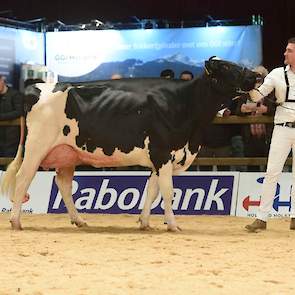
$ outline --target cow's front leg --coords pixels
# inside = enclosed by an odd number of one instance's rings
[[[150,227],[149,223],[151,207],[153,202],[156,198],[157,197],[159,192],[158,177],[155,171],[153,171],[149,179],[148,183],[146,200],[145,201],[144,206],[139,219],[140,223],[140,229],[142,230],[146,230],[150,229]]]
[[[172,164],[170,160],[168,163],[162,166],[159,170],[159,187],[164,201],[165,221],[167,224],[167,230],[170,231],[176,231],[180,230],[176,223],[175,217],[172,209],[173,191],[172,170]]]
[[[75,226],[82,227],[87,226],[87,223],[80,217],[76,208],[73,201],[72,194],[72,183],[74,172],[75,167],[69,167],[65,168],[61,168],[57,170],[56,183],[59,189],[66,207],[70,216],[71,223],[77,225]]]

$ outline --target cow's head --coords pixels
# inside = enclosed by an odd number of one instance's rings
[[[207,75],[218,85],[226,92],[230,92],[237,95],[242,93],[247,92],[254,88],[258,78],[258,74],[244,67],[242,67],[236,64],[231,62],[218,59],[216,57],[212,57],[207,61],[205,61],[205,70]]]

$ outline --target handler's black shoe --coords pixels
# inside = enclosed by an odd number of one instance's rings
[[[295,230],[295,218],[291,218],[290,225],[290,230]]]
[[[256,232],[258,230],[266,230],[266,224],[268,224],[264,221],[259,219],[255,219],[253,223],[245,226],[246,229],[250,232]],[[294,230],[295,228],[295,217],[294,219]]]

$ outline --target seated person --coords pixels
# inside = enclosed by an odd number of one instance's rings
[[[202,157],[231,157],[232,155],[231,139],[235,134],[236,130],[235,126],[233,126],[226,124],[214,124],[212,123],[205,127],[203,136],[202,141],[202,145],[197,157],[201,158]],[[231,115],[234,111],[236,107],[236,103],[232,103],[230,107],[219,112],[223,117]],[[212,171],[214,167],[210,166],[199,166],[199,171]],[[229,171],[231,166],[221,166],[217,166],[217,171]]]
[[[184,71],[181,73],[179,78],[182,80],[189,81],[193,79],[194,77],[193,73],[189,71],[185,70],[187,71]]]
[[[161,79],[162,78],[173,79],[175,76],[175,74],[173,70],[169,69],[167,69],[163,70],[160,74]]]
[[[0,75],[0,120],[14,120],[24,115],[23,107],[23,96],[21,93],[7,85],[4,76]],[[0,126],[0,157],[14,157],[16,154],[19,142],[20,136],[20,130],[19,126]]]
[[[112,73],[111,79],[114,80],[122,79],[122,75],[118,73],[114,73],[113,75]]]

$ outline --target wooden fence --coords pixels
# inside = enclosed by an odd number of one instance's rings
[[[236,166],[242,165],[249,166],[253,166],[266,165],[268,159],[264,157],[244,158],[246,157],[240,158],[236,157],[218,158],[202,158],[196,157],[195,161],[194,161],[193,165],[206,166],[204,165],[214,166],[212,165],[225,166],[229,166],[227,165]],[[273,117],[260,115],[261,116],[236,116],[220,117],[216,117],[213,121],[214,124],[245,124],[260,123],[273,124]],[[20,124],[20,118],[15,120],[5,121],[0,121],[0,126],[14,126]],[[0,158],[0,165],[6,165],[10,163],[14,158]],[[288,158],[286,164],[287,165],[292,165],[292,158]]]

